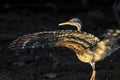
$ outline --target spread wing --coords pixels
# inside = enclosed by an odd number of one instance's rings
[[[120,47],[120,30],[118,29],[114,30],[110,29],[107,29],[104,34],[103,34],[101,38],[101,42],[103,42],[106,46],[111,48],[110,54],[111,53],[119,49]],[[108,40],[108,42],[107,42],[104,40]]]
[[[60,30],[56,31],[47,31],[35,33],[29,34],[24,35],[18,38],[11,43],[9,48],[12,49],[23,49],[32,48],[36,48],[40,47],[47,46],[53,47],[60,46],[66,47],[72,49],[77,49],[75,50],[80,49],[78,50],[82,49],[81,50],[89,47],[93,47],[99,40],[98,38],[91,34],[85,32],[81,32],[74,30]]]

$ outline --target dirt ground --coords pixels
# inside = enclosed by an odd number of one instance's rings
[[[68,11],[65,11],[66,7],[65,9],[61,9],[60,11],[54,7],[52,7],[51,12],[48,8],[49,11],[46,10],[41,12],[36,9],[37,10],[23,9],[12,9],[9,11],[5,11],[0,14],[0,80],[89,80],[92,70],[90,65],[85,63],[80,62],[75,55],[75,53],[69,49],[60,47],[56,48],[42,48],[22,50],[9,50],[8,47],[11,42],[18,37],[24,34],[42,31],[46,31],[68,29],[77,29],[73,27],[60,27],[56,24],[63,22],[70,19],[70,18],[77,17],[81,19],[82,23],[82,30],[90,33],[94,34],[99,37],[101,35],[102,35],[105,30],[110,28],[113,29],[120,29],[116,20],[112,7],[109,6],[104,8],[103,7],[103,6],[98,9],[92,9],[81,11],[74,10],[69,8]],[[115,52],[110,56],[101,61],[97,62],[96,66],[97,72],[96,80],[120,80],[120,53],[118,49],[116,52]]]

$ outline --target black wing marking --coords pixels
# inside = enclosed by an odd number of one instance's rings
[[[9,48],[14,49],[19,49],[34,48],[41,47],[47,45],[54,47],[55,46],[60,46],[62,45],[57,45],[55,44],[62,41],[63,42],[75,43],[80,45],[86,48],[88,47],[92,47],[92,46],[96,45],[96,44],[99,40],[98,38],[91,34],[85,32],[81,32],[74,30],[60,30],[56,31],[47,31],[35,33],[29,34],[24,35],[18,38],[11,43]]]

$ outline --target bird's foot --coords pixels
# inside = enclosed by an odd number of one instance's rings
[[[92,74],[91,78],[89,79],[91,80],[95,80],[96,72],[97,71],[93,71]]]

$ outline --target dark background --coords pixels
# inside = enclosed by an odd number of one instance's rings
[[[24,34],[42,31],[46,31],[68,29],[77,29],[73,27],[60,27],[56,24],[63,22],[70,19],[74,17],[77,17],[81,19],[82,23],[82,30],[93,34],[99,37],[107,29],[119,29],[119,19],[116,18],[115,11],[113,11],[113,7],[115,0],[82,0],[76,1],[71,0],[67,1],[55,0],[51,0],[47,1],[43,0],[36,1],[36,0],[29,1],[25,0],[1,0],[0,3],[0,80],[89,80],[92,70],[89,64],[83,63],[78,60],[73,51],[70,50],[66,48],[52,48],[48,49],[44,48],[40,48],[32,50],[31,49],[27,50],[22,50],[12,51],[8,49],[9,44],[15,39],[20,36]],[[111,55],[112,56],[106,58],[105,60],[99,62],[98,61],[96,66],[97,70],[97,76],[96,80],[120,80],[120,54],[119,50],[115,52]],[[114,9],[118,10],[118,15],[120,7],[116,7],[118,8],[114,8]],[[117,4],[120,1],[118,0]],[[115,5],[118,6],[120,5]]]

